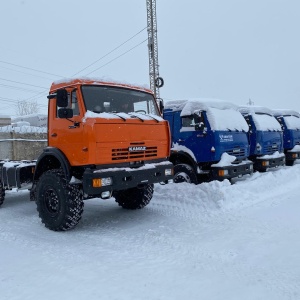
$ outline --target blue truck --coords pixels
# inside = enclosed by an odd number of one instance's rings
[[[230,179],[253,173],[253,163],[246,158],[249,156],[249,147],[247,133],[249,128],[244,118],[237,110],[238,107],[232,103],[219,100],[201,99],[191,99],[189,100],[175,100],[166,102],[163,112],[163,117],[169,122],[172,142],[170,160],[174,165],[174,183],[187,182],[197,184],[205,181]]]
[[[283,131],[283,143],[284,151],[286,158],[286,166],[292,166],[296,160],[300,159],[300,114],[294,110],[284,109],[279,110],[273,110],[274,115],[280,124]]]
[[[257,106],[242,106],[238,108],[244,117],[249,127],[248,135],[250,148],[250,154],[249,158],[254,164],[254,170],[264,172],[272,168],[276,168],[285,164],[285,155],[283,149],[283,133],[280,125],[274,116],[272,110],[265,107]]]

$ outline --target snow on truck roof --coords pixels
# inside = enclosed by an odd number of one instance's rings
[[[288,109],[275,109],[277,110],[273,110],[275,116],[283,116],[287,129],[294,130],[300,130],[300,114],[296,111]]]
[[[54,91],[61,88],[67,87],[71,85],[106,85],[115,87],[119,87],[133,89],[153,94],[153,93],[148,87],[144,86],[137,85],[124,82],[117,81],[105,78],[80,77],[78,78],[66,78],[58,80],[53,82],[50,89],[50,92]]]
[[[299,118],[300,117],[300,113],[296,111],[289,109],[273,109],[272,111],[275,117],[276,116],[294,116]]]
[[[273,116],[274,114],[272,110],[266,107],[260,106],[256,106],[251,105],[247,106],[239,106],[238,109],[242,114],[257,114],[255,113],[263,114],[267,114]]]
[[[206,111],[207,116],[210,126],[213,131],[243,131],[248,132],[249,128],[244,118],[238,110],[237,111],[238,106],[230,102],[225,101],[217,99],[198,98],[200,99],[178,100],[172,100],[165,103],[165,109],[169,109],[175,111],[181,111],[180,116],[182,117],[191,115],[197,111]]]
[[[252,116],[254,124],[255,124],[256,130],[263,131],[281,131],[281,127],[279,123],[275,118],[271,109],[261,106],[241,106],[237,109],[243,114],[247,114]]]
[[[214,108],[222,110],[228,109],[232,109],[236,110],[238,106],[230,102],[225,101],[217,99],[201,98],[196,98],[198,99],[178,100],[173,100],[165,102],[165,109],[170,109],[174,111],[181,111],[181,116],[185,116],[193,114],[195,110],[201,110],[206,111],[210,109],[210,108]]]

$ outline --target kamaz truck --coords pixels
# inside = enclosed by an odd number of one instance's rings
[[[272,168],[276,168],[285,164],[285,155],[283,149],[283,133],[280,125],[273,115],[272,110],[265,107],[255,106],[242,106],[238,108],[244,117],[249,127],[248,135],[250,148],[250,154],[249,158],[254,164],[254,170],[264,172]]]
[[[284,109],[272,110],[274,115],[280,124],[283,131],[283,142],[284,152],[286,156],[286,166],[292,166],[297,159],[300,159],[300,114],[294,110]]]
[[[147,205],[152,199],[154,183],[168,183],[173,177],[173,164],[168,160],[170,153],[170,134],[168,122],[161,117],[160,111],[152,92],[147,89],[126,84],[79,78],[59,81],[52,84],[48,98],[48,145],[42,152],[36,162],[2,162],[0,171],[1,176],[0,205],[4,202],[5,190],[30,186],[30,199],[36,201],[39,216],[46,227],[55,231],[61,231],[70,229],[77,225],[83,212],[84,200],[96,197],[106,199],[113,197],[120,206],[127,209],[139,209]]]
[[[170,124],[172,143],[170,160],[174,165],[174,182],[188,182],[196,184],[205,181],[230,179],[253,173],[253,163],[248,159],[249,153],[249,147],[247,133],[249,128],[244,118],[237,110],[237,106],[229,102],[219,100],[199,99],[192,99],[190,100],[175,100],[166,102],[163,112],[163,116]]]

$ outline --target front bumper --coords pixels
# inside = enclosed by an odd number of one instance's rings
[[[242,162],[238,164],[233,164],[221,167],[212,167],[211,173],[213,181],[214,180],[221,180],[234,178],[238,177],[242,177],[244,175],[251,175],[253,172],[253,164],[250,160],[246,162]]]
[[[286,160],[289,161],[295,161],[296,159],[300,159],[300,151],[292,151],[288,150],[288,152],[287,150],[285,154],[286,156]]]
[[[113,191],[124,190],[135,187],[141,187],[147,184],[151,184],[158,183],[162,182],[167,183],[168,181],[173,179],[173,164],[167,160],[166,162],[158,163],[157,164],[153,163],[137,168],[120,168],[98,169],[88,169],[84,172],[83,177],[83,189],[85,196],[93,196],[100,195],[104,192],[108,192],[112,193]],[[109,185],[99,186],[94,186],[93,183],[94,180],[105,179],[108,183],[107,178],[111,178],[110,179]],[[166,175],[166,170],[171,170],[170,175]]]
[[[261,158],[263,159],[256,158],[254,161],[254,170],[261,172],[264,172],[271,168],[276,168],[285,165],[285,156],[280,156],[282,157],[270,158]]]

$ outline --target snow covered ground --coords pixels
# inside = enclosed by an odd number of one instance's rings
[[[299,199],[300,181],[300,163],[292,167],[286,167],[267,173],[256,173],[231,185],[228,181],[205,183],[197,186],[184,183],[155,187],[155,194],[150,204],[144,209],[137,211],[127,211],[117,206],[113,199],[107,200],[92,199],[85,202],[85,209],[82,220],[75,229],[67,232],[53,232],[45,228],[39,220],[34,202],[29,202],[29,192],[9,192],[3,205],[0,209],[0,249],[1,257],[0,280],[0,300],[31,299],[107,299],[126,300],[143,299],[160,300],[189,299],[271,300],[300,299],[300,203]]]

